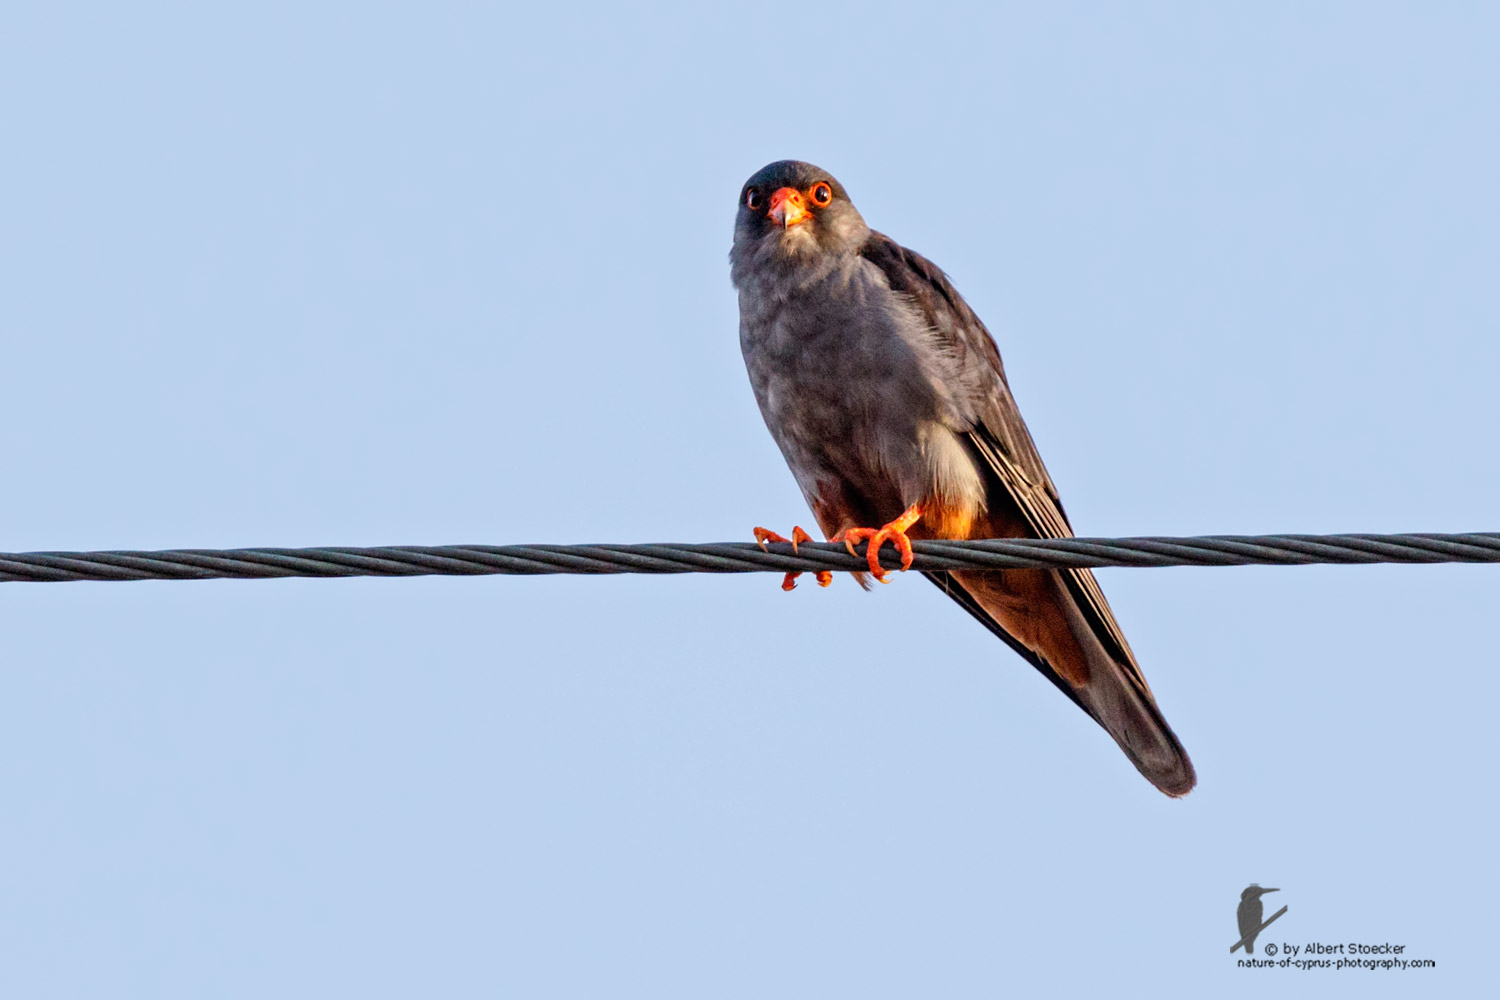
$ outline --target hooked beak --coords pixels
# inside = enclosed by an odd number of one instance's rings
[[[810,217],[801,193],[792,188],[783,186],[772,194],[767,217],[784,229],[807,221]]]

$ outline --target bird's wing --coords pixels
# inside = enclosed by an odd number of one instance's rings
[[[1264,907],[1260,899],[1243,901],[1237,909],[1237,924],[1242,938],[1247,937],[1258,931],[1261,925]]]
[[[967,425],[961,428],[973,453],[1003,487],[1021,513],[1033,538],[1065,538],[1074,535],[1059,497],[1011,393],[998,349],[986,328],[936,265],[880,233],[872,233],[861,254],[883,272],[892,290],[905,297],[921,315],[965,382],[959,389],[969,407]],[[1099,639],[1127,673],[1131,684],[1151,701],[1150,691],[1126,640],[1091,570],[1067,569],[1060,574]],[[1035,655],[1022,654],[1076,701],[1068,683],[1038,663]],[[991,617],[972,607],[968,609],[995,631],[1000,629]],[[953,582],[933,577],[947,591]]]

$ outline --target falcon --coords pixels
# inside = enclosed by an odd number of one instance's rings
[[[1014,401],[994,339],[937,266],[868,226],[839,181],[810,163],[787,160],[769,164],[750,177],[740,192],[730,259],[732,283],[738,292],[741,348],[760,411],[827,540],[867,545],[869,576],[888,583],[877,553],[887,542],[899,550],[903,571],[912,564],[911,539],[1061,538],[1074,534],[1059,497]],[[929,579],[1024,658],[1102,727],[1148,780],[1168,796],[1184,796],[1197,780],[1189,758],[1167,723],[1093,574],[1087,569],[925,572]],[[755,529],[758,541],[789,541],[773,531]],[[793,545],[811,537],[799,526],[792,533]]]

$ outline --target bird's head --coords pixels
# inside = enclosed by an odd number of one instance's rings
[[[831,259],[858,253],[870,232],[842,186],[831,174],[809,163],[785,159],[768,164],[748,179],[740,191],[731,259],[738,285],[741,273],[753,268],[784,272],[826,263]]]
[[[1252,884],[1242,891],[1242,901],[1257,898],[1266,893],[1280,891],[1276,888],[1263,888],[1255,884]]]

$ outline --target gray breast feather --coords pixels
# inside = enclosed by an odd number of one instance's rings
[[[750,283],[740,289],[742,348],[753,388],[765,420],[810,502],[815,504],[825,483],[839,480],[866,498],[889,498],[879,505],[908,504],[935,493],[957,502],[983,505],[980,474],[957,436],[973,424],[972,407],[953,389],[961,384],[962,357],[953,352],[939,331],[932,330],[909,296],[893,290],[881,269],[862,257],[852,257],[814,282],[771,289]]]

